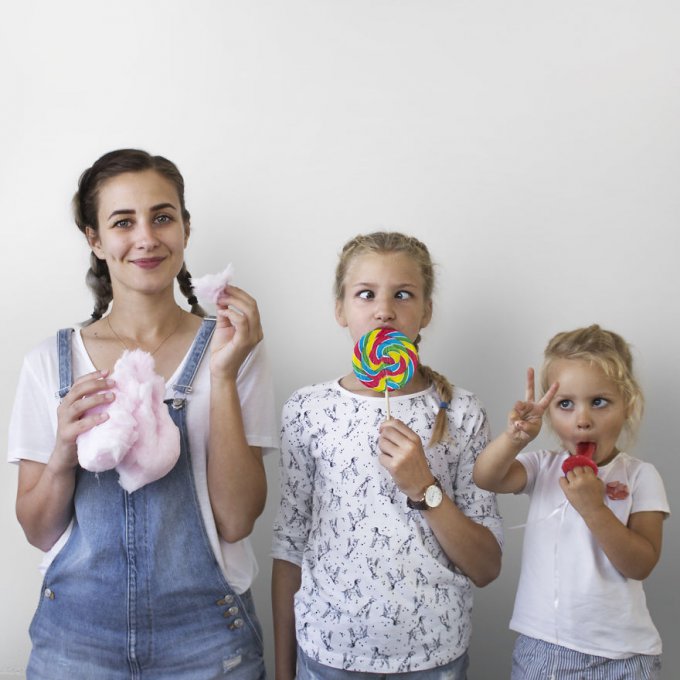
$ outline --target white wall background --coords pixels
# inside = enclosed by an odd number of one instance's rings
[[[193,229],[187,260],[196,275],[213,272],[233,260],[241,283],[258,298],[275,367],[278,402],[303,384],[333,377],[348,369],[351,342],[333,321],[331,283],[339,247],[357,232],[387,227],[413,233],[427,242],[440,266],[434,321],[424,334],[423,359],[484,399],[495,433],[503,426],[508,406],[522,394],[525,366],[539,363],[544,343],[555,332],[596,321],[621,333],[634,345],[649,409],[635,451],[658,465],[673,504],[679,481],[677,442],[680,320],[677,312],[680,198],[680,6],[675,0],[615,0],[556,2],[549,0],[312,0],[160,1],[27,0],[4,4],[0,26],[0,170],[2,354],[1,434],[4,438],[22,354],[44,337],[89,315],[92,301],[83,283],[88,251],[68,214],[78,174],[103,152],[134,145],[173,158],[185,175]],[[6,464],[0,473],[3,558],[0,562],[0,679],[21,677],[29,649],[27,630],[39,594],[38,553],[27,545],[13,515],[16,469]],[[507,678],[513,636],[507,629],[518,572],[521,531],[508,531],[502,577],[477,594],[470,678],[480,680]],[[678,628],[678,522],[674,518],[665,524],[664,557],[647,583],[648,602],[665,642],[665,680],[677,677],[680,655]],[[254,536],[262,571],[254,590],[272,654],[268,548],[272,515],[278,500],[276,458],[269,459],[270,497]],[[501,499],[508,526],[521,521],[526,509],[522,498]]]

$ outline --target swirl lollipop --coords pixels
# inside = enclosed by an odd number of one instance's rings
[[[389,398],[389,392],[403,388],[414,375],[418,365],[417,349],[407,336],[391,328],[379,328],[363,335],[355,345],[352,362],[355,375],[363,385],[376,391],[385,393],[387,418],[390,419]]]

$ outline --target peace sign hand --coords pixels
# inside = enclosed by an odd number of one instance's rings
[[[523,446],[536,437],[539,433],[541,428],[543,415],[553,398],[559,386],[557,382],[553,383],[540,401],[535,402],[534,370],[530,367],[527,371],[527,383],[525,401],[517,401],[509,415],[507,433],[514,442]]]

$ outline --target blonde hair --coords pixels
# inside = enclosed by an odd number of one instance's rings
[[[598,324],[570,331],[558,333],[549,342],[544,353],[544,361],[541,371],[541,386],[544,394],[549,386],[548,372],[551,365],[556,359],[581,359],[600,368],[603,372],[618,388],[625,402],[627,413],[625,428],[629,436],[634,436],[640,423],[644,407],[644,398],[640,387],[633,373],[633,357],[628,343],[619,335],[611,331],[602,329]]]
[[[424,297],[426,301],[431,302],[434,288],[434,266],[429,252],[425,244],[413,237],[396,232],[376,232],[368,234],[356,236],[344,245],[336,268],[334,290],[336,301],[341,301],[345,293],[345,279],[350,263],[357,257],[367,254],[380,253],[403,253],[409,256],[419,267],[424,283]],[[422,376],[435,387],[440,403],[429,445],[432,446],[448,438],[448,420],[446,412],[453,395],[453,387],[446,377],[421,363],[418,368]],[[420,335],[413,342],[418,347]]]

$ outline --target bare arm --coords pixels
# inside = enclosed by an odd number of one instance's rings
[[[501,563],[501,552],[499,544],[490,530],[466,516],[447,495],[438,507],[423,511],[423,515],[449,559],[478,586],[484,586],[497,577]],[[422,498],[423,492],[434,480],[424,453],[420,437],[399,420],[389,420],[381,425],[379,445],[381,452],[379,459],[381,463],[390,473],[401,491],[414,500]]]
[[[71,389],[58,408],[58,421],[55,447],[47,464],[24,460],[20,462],[16,509],[17,517],[29,542],[43,551],[49,550],[63,533],[72,517],[76,470],[78,464],[76,442],[77,436],[109,418],[107,413],[85,414],[90,408],[112,402],[114,393],[103,391],[114,383],[106,378],[108,371],[89,373],[75,381]]]
[[[509,415],[507,429],[487,446],[478,457],[474,467],[473,478],[476,484],[481,488],[498,493],[518,493],[526,486],[527,478],[525,467],[515,459],[518,453],[540,432],[543,415],[558,388],[558,383],[553,384],[540,401],[535,402],[534,371],[530,368],[527,372],[527,384],[525,401],[517,401]]]
[[[227,542],[234,542],[250,535],[257,517],[263,512],[267,492],[266,477],[260,448],[249,446],[246,439],[236,380],[239,367],[263,336],[255,300],[238,288],[230,286],[218,299],[218,320],[212,343],[210,366],[211,373],[210,428],[208,447],[208,491],[218,532]]]
[[[272,605],[274,625],[275,660],[275,680],[294,680],[296,674],[297,656],[297,650],[294,609],[293,605],[295,593],[299,590],[301,582],[301,571],[300,567],[290,562],[274,558],[272,576]]]
[[[631,514],[627,526],[623,524],[607,506],[604,501],[604,485],[590,468],[576,467],[560,480],[560,484],[569,502],[583,518],[595,539],[617,570],[625,577],[642,581],[650,574],[660,558],[662,541],[662,525],[664,516],[662,512],[640,512]]]
[[[487,528],[475,522],[464,514],[445,493],[441,506],[423,512],[424,516],[448,558],[480,588],[493,581],[500,574],[501,562],[501,549],[493,533]]]

